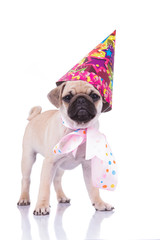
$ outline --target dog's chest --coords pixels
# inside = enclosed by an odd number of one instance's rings
[[[79,146],[75,157],[74,157],[72,153],[66,154],[65,158],[64,156],[64,160],[63,162],[60,166],[60,168],[62,168],[64,170],[70,170],[76,167],[84,161],[85,159],[86,144],[85,143]]]

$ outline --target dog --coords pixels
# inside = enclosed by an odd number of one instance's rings
[[[65,196],[61,185],[61,181],[64,170],[72,169],[81,164],[82,166],[84,179],[89,196],[92,203],[96,210],[103,211],[109,211],[114,209],[110,204],[106,203],[100,198],[99,189],[92,185],[91,172],[91,160],[85,161],[85,142],[79,146],[75,158],[72,153],[55,156],[53,153],[53,148],[62,138],[62,137],[76,129],[87,128],[91,126],[97,128],[98,128],[98,119],[102,111],[103,105],[103,100],[98,90],[93,86],[87,82],[81,81],[69,81],[63,83],[51,91],[48,95],[50,102],[60,110],[51,110],[41,113],[41,107],[35,107],[31,109],[28,119],[29,123],[26,128],[23,140],[23,150],[21,166],[22,168],[22,180],[21,195],[17,205],[20,206],[29,205],[30,203],[29,189],[30,185],[30,176],[33,164],[35,162],[37,153],[40,153],[44,158],[41,175],[39,191],[37,203],[34,211],[34,215],[48,215],[50,211],[50,186],[53,181],[57,197],[59,203],[69,203],[70,199]],[[67,124],[68,126],[72,126],[73,129],[66,127],[63,123],[63,119]]]

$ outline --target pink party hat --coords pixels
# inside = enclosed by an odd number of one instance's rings
[[[61,78],[56,82],[57,86],[66,81],[75,81],[80,80],[85,81],[93,85],[100,93],[103,98],[103,102],[104,100],[102,111],[104,112],[108,111],[112,109],[112,101],[113,79],[114,61],[115,45],[116,31],[115,31],[111,34],[95,48],[77,64]]]

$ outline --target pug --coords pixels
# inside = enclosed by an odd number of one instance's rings
[[[75,158],[72,153],[67,154],[55,155],[53,153],[53,147],[67,134],[74,131],[73,129],[81,129],[92,127],[98,128],[98,120],[103,108],[103,101],[102,97],[97,89],[87,82],[81,81],[69,81],[63,83],[51,91],[48,95],[50,101],[58,110],[52,110],[41,113],[41,107],[35,107],[31,109],[28,119],[29,123],[26,128],[23,140],[23,150],[21,166],[22,168],[22,180],[21,195],[17,205],[19,206],[30,205],[29,186],[30,188],[30,176],[33,164],[35,162],[37,153],[40,153],[44,158],[41,175],[39,191],[37,203],[34,211],[34,215],[48,215],[50,211],[50,186],[53,181],[57,197],[59,203],[69,203],[70,199],[65,194],[62,189],[61,180],[65,170],[72,169],[81,164],[82,166],[84,179],[91,202],[95,209],[101,211],[109,211],[114,208],[109,204],[104,202],[99,195],[99,189],[92,185],[91,172],[91,160],[85,161],[85,142],[79,146]],[[66,124],[63,124],[64,120]]]

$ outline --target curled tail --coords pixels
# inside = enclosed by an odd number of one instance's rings
[[[34,107],[30,110],[29,115],[27,119],[28,120],[30,121],[39,114],[41,113],[42,109],[40,106],[35,106],[37,107]]]

